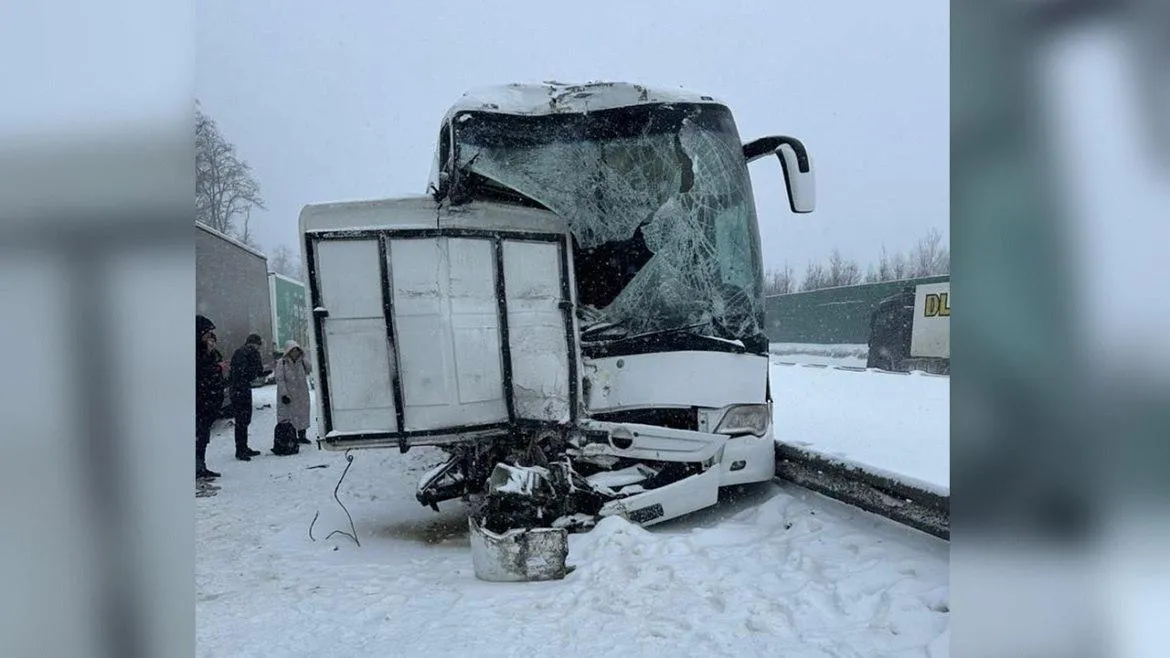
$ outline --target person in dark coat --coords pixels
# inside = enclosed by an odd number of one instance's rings
[[[224,396],[224,379],[221,365],[222,357],[216,349],[215,325],[206,317],[197,314],[196,324],[196,479],[216,479],[220,474],[206,468],[205,458],[206,448],[209,442],[212,425],[219,415]]]
[[[244,345],[235,351],[231,360],[229,377],[231,402],[234,416],[236,456],[238,460],[247,461],[261,453],[248,447],[248,432],[253,412],[252,382],[258,378],[272,372],[264,369],[259,348],[262,344],[262,337],[254,333],[248,336]]]

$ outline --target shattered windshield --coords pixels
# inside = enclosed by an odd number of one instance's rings
[[[473,197],[492,197],[534,202],[566,218],[574,239],[575,265],[583,340],[614,341],[646,334],[670,332],[737,340],[753,351],[765,351],[758,230],[749,178],[734,120],[726,107],[710,104],[641,105],[581,114],[526,116],[471,112],[454,117],[458,182]]]

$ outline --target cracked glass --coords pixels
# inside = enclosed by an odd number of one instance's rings
[[[682,333],[741,341],[752,351],[766,351],[767,340],[763,334],[762,277],[754,202],[740,141],[729,109],[716,104],[652,104],[592,112],[526,116],[470,111],[454,117],[458,183],[465,197],[515,201],[542,206],[565,218],[573,235],[583,341],[613,341],[653,333]]]

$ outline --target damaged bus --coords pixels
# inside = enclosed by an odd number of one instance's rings
[[[448,457],[418,482],[417,499],[427,506],[454,499],[469,500],[496,533],[517,527],[587,527],[609,514],[648,526],[712,505],[720,487],[769,480],[775,471],[767,338],[764,328],[760,242],[748,163],[773,154],[779,159],[791,211],[805,214],[815,207],[811,160],[799,140],[779,135],[742,143],[729,107],[709,96],[622,83],[543,84],[490,87],[464,95],[442,119],[428,193],[417,197],[308,205],[299,217],[311,303],[311,353],[316,362],[320,442],[324,449],[440,447]]]

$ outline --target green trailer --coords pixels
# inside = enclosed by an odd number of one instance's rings
[[[307,350],[307,308],[306,293],[304,284],[281,274],[269,273],[269,290],[271,299],[274,358],[279,358],[286,342],[290,340],[296,341],[302,348]]]

